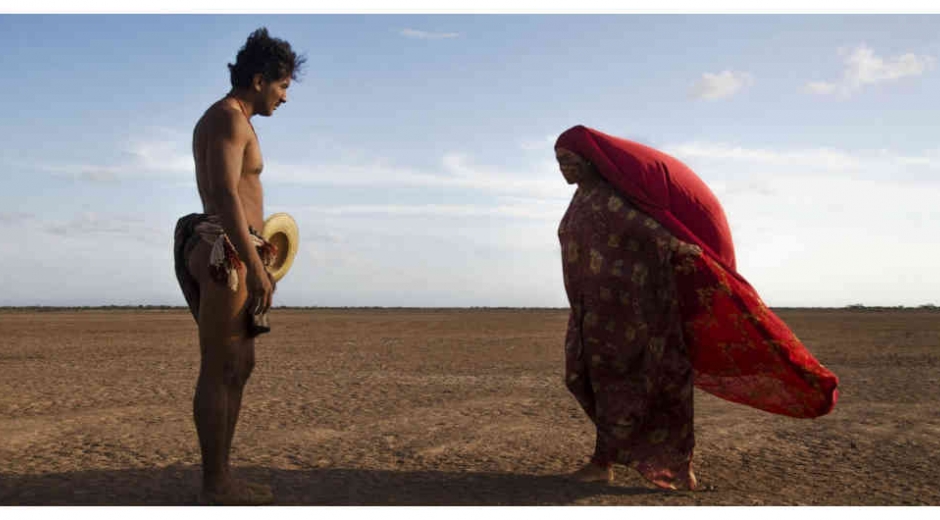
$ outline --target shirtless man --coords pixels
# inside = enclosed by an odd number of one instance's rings
[[[264,27],[251,34],[238,53],[235,65],[229,64],[232,90],[208,109],[195,126],[192,143],[198,189],[205,213],[187,215],[178,221],[176,231],[175,255],[177,278],[198,326],[201,357],[201,365],[194,398],[194,418],[201,448],[203,475],[200,503],[227,505],[272,503],[273,495],[269,486],[234,479],[230,474],[229,455],[245,384],[254,366],[255,336],[268,330],[265,314],[271,306],[275,283],[266,269],[275,249],[258,235],[263,226],[263,192],[260,178],[262,159],[259,142],[249,119],[255,115],[269,116],[287,100],[286,92],[305,59],[293,52],[288,42],[270,37]]]

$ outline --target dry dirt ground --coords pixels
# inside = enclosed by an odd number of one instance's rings
[[[273,314],[274,331],[260,340],[256,370],[246,390],[245,405],[234,443],[233,462],[239,475],[271,482],[280,505],[553,505],[582,504],[639,505],[940,505],[940,313],[914,310],[885,312],[783,310],[778,312],[821,360],[841,377],[841,399],[833,414],[816,420],[796,420],[749,409],[697,392],[695,468],[708,492],[658,492],[628,468],[618,467],[614,485],[574,484],[559,476],[578,467],[592,451],[592,426],[564,388],[562,342],[568,314],[554,310],[275,310]],[[198,363],[196,327],[185,310],[141,311],[0,312],[0,505],[193,504],[199,480],[198,447],[190,411]]]

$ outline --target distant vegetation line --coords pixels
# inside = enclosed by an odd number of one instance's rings
[[[111,305],[89,306],[55,306],[36,305],[32,306],[0,306],[0,312],[53,312],[76,311],[151,311],[188,310],[186,306],[155,305]],[[505,306],[431,307],[387,306],[274,306],[278,310],[568,310],[568,307],[513,307]],[[914,307],[904,306],[867,306],[860,303],[839,307],[771,307],[774,310],[846,310],[864,312],[870,312],[908,310],[919,310],[940,311],[940,306],[932,304],[926,304]]]
[[[274,310],[406,310],[541,310],[568,310],[568,307],[511,307],[507,306],[497,307],[478,306],[462,307],[425,307],[403,306],[273,306]],[[39,305],[37,306],[0,306],[0,311],[48,312],[55,311],[104,311],[113,310],[118,311],[141,310],[176,310],[185,311],[189,309],[184,306],[158,305],[111,305],[89,306],[49,306]]]

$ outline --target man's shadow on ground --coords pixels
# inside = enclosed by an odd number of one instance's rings
[[[397,471],[321,468],[294,470],[248,467],[235,469],[236,476],[269,483],[274,489],[277,505],[441,506],[448,505],[565,505],[590,496],[633,496],[659,494],[667,504],[672,494],[648,488],[572,482],[564,477],[501,473],[419,471]],[[0,474],[0,505],[195,505],[200,479],[199,467],[178,465],[162,468],[114,470],[95,470],[43,475],[18,475]]]

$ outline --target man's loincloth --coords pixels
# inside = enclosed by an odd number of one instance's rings
[[[200,296],[198,281],[190,274],[188,267],[188,258],[199,241],[203,241],[211,245],[208,268],[212,279],[227,286],[235,293],[238,289],[238,270],[243,264],[222,225],[220,216],[194,213],[180,218],[176,224],[174,246],[174,257],[176,276],[191,312],[198,323]],[[252,241],[265,267],[270,266],[276,256],[277,248],[262,238],[258,232],[249,226]],[[259,316],[252,315],[249,324],[249,335],[253,336],[270,330],[266,313]]]

